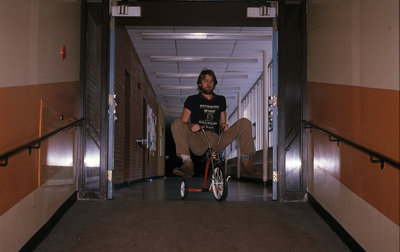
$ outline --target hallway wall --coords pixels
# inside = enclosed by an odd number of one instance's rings
[[[141,147],[135,140],[146,138],[146,108],[148,104],[155,115],[157,115],[158,107],[155,94],[145,72],[143,67],[126,30],[123,26],[117,26],[116,31],[116,79],[117,113],[118,119],[116,122],[115,157],[114,180],[115,184],[127,183],[134,180],[156,176],[157,174],[157,159],[159,152],[150,153],[147,148]],[[125,84],[128,78],[129,83]],[[130,92],[130,96],[125,95]]]
[[[71,122],[79,117],[80,4],[80,1],[37,1],[5,0],[0,9],[0,63],[1,67],[0,82],[0,155],[8,151]],[[76,190],[74,145],[76,138],[75,130],[70,130],[42,143],[41,150],[33,150],[31,155],[25,151],[9,159],[7,167],[0,167],[0,251],[18,251],[32,236]],[[66,57],[63,61],[60,56],[60,47],[66,45]],[[54,153],[62,153],[56,157]]]
[[[165,165],[166,161],[165,156],[165,150],[166,148],[170,148],[170,146],[166,146],[166,118],[163,110],[160,104],[158,104],[157,107],[157,125],[156,125],[158,137],[157,135],[157,155],[156,176],[163,176],[166,174],[165,169]]]
[[[307,94],[308,106],[307,120],[325,129],[365,147],[383,154],[395,160],[400,161],[399,131],[399,2],[395,0],[376,1],[368,0],[364,1],[356,0],[317,1],[308,0],[307,54],[308,78]],[[383,170],[376,164],[370,162],[369,155],[364,154],[343,143],[339,145],[328,140],[328,136],[313,131],[308,133],[309,159],[310,168],[308,176],[310,193],[352,236],[366,251],[399,251],[399,170],[387,164]]]

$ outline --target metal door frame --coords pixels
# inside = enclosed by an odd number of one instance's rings
[[[107,167],[107,199],[113,199],[113,182],[114,160],[114,153],[115,131],[116,109],[117,103],[116,105],[115,84],[115,18],[110,13],[110,17],[109,46],[109,68],[108,99],[108,144]]]
[[[272,49],[273,57],[273,74],[272,93],[271,97],[275,97],[272,102],[273,116],[273,127],[272,125],[273,133],[273,142],[272,140],[273,156],[272,160],[273,166],[272,191],[272,200],[278,200],[278,152],[278,104],[277,98],[278,96],[278,37],[278,18],[275,18],[273,22],[274,22],[273,29],[273,51]]]
[[[108,106],[109,110],[108,125],[108,133],[107,178],[107,199],[112,199],[113,189],[113,185],[112,181],[114,164],[114,125],[115,117],[111,111],[115,111],[116,104],[115,103],[114,81],[115,67],[115,25],[132,25],[128,18],[113,17],[110,13],[110,44],[109,55],[110,59],[109,72],[109,102]],[[232,11],[242,8],[247,5],[252,6],[257,6],[263,3],[255,4],[250,4],[246,1],[225,1],[223,0],[218,2],[202,1],[155,1],[151,3],[143,1],[132,2],[126,1],[122,1],[124,4],[129,5],[141,6],[146,9],[147,16],[139,18],[135,17],[135,25],[152,25],[167,26],[173,24],[167,24],[168,20],[162,18],[150,12],[151,8],[156,8],[158,3],[166,5],[167,6],[162,7],[164,13],[169,13],[168,8],[175,11],[175,6],[167,4],[170,2],[181,6],[185,4],[189,6],[202,4],[199,2],[204,2],[203,4],[211,5],[215,6],[210,8],[220,8],[221,4],[230,4],[235,6],[235,9],[229,9]],[[245,19],[238,21],[229,11],[226,15],[230,16],[223,21],[229,24],[229,22],[240,23],[241,26],[256,26],[272,27],[272,18],[266,19]],[[184,18],[178,20],[178,22],[173,25],[180,25],[179,22],[186,25],[199,25],[199,21],[192,18],[189,21],[194,23],[192,24],[187,23]],[[200,22],[211,22],[207,19]],[[110,0],[110,7],[114,1]],[[211,24],[202,24],[207,26],[211,26]],[[276,62],[275,68],[277,68],[277,64]],[[170,22],[177,22],[176,20]],[[277,62],[277,55],[275,58]],[[275,82],[277,84],[277,78]]]

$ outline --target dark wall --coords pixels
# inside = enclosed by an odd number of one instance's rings
[[[152,108],[153,113],[157,113],[157,107],[155,94],[145,72],[128,34],[125,28],[121,26],[116,26],[116,69],[115,73],[117,102],[117,120],[115,126],[115,153],[114,184],[125,183],[134,180],[155,176],[156,172],[156,156],[150,155],[147,149],[139,145],[135,140],[145,138],[146,127],[145,114],[147,103]]]

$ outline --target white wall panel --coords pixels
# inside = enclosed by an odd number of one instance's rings
[[[0,82],[0,87],[14,86],[45,83],[51,83],[73,81],[79,80],[80,63],[80,1],[42,0],[33,1],[17,0],[4,0],[0,9],[0,31],[2,35],[0,37],[0,63],[1,67]],[[63,61],[60,56],[60,50],[62,45],[66,46],[66,57]]]
[[[380,1],[368,0],[309,0],[308,5],[307,55],[308,81],[341,84],[377,88],[399,90],[399,0],[384,0]]]

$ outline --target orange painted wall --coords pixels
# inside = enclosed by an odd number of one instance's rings
[[[40,100],[43,99],[55,109],[61,113],[68,117],[78,118],[79,94],[79,82],[65,82],[57,83],[0,88],[0,115],[2,119],[0,126],[0,154],[4,153],[25,143],[33,140],[38,137],[39,130],[40,110]],[[0,167],[0,215],[1,215],[31,192],[38,187],[38,150],[33,150],[30,156],[27,151],[21,153],[16,156],[10,158],[7,167]]]
[[[308,87],[308,120],[315,124],[350,140],[358,144],[381,153],[395,160],[400,161],[399,136],[399,100],[400,94],[398,90],[389,90],[332,84],[309,82]],[[314,159],[316,163],[324,161],[326,171],[335,178],[394,222],[400,224],[399,218],[400,192],[399,181],[400,175],[399,170],[387,165],[382,171],[379,164],[370,163],[369,156],[343,143],[338,148],[336,143],[329,142],[328,137],[313,130]]]
[[[399,135],[399,100],[400,94],[399,90],[391,90],[344,85],[308,82],[308,118],[314,123],[324,128],[340,135],[368,148],[375,150],[393,159],[400,160]]]

